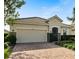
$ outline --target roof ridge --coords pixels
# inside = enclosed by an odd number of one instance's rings
[[[45,20],[47,20],[47,19],[39,17],[28,17],[26,18],[17,18],[17,20],[26,19],[38,18]]]

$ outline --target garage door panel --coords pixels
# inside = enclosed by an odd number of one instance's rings
[[[21,29],[23,30],[18,30],[17,33],[17,43],[21,43],[34,42],[46,42],[47,40],[47,36],[46,31],[42,30],[44,31],[40,30],[25,30]]]

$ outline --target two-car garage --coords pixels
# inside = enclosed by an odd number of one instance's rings
[[[24,43],[37,42],[47,42],[47,31],[45,30],[41,30],[29,29],[18,29],[16,33],[17,41],[17,43]]]
[[[24,18],[23,20],[23,18],[19,20],[17,20],[15,24],[12,26],[11,25],[11,29],[12,31],[12,27],[16,33],[16,37],[17,39],[16,43],[25,43],[38,42],[47,42],[47,35],[48,29],[48,25],[45,21],[47,20],[42,18],[37,17],[34,17],[30,18]]]

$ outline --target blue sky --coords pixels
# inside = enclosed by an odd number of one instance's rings
[[[20,16],[19,15],[20,18],[33,17],[39,17],[46,18],[46,19],[51,17],[55,15],[58,15],[64,22],[68,22],[67,17],[68,16],[72,16],[73,6],[74,8],[75,4],[74,0],[24,0],[26,4],[25,5],[20,8],[22,9],[18,9]]]
[[[20,18],[33,17],[39,17],[46,18],[46,19],[51,17],[55,15],[58,15],[64,22],[64,23],[68,24],[71,22],[67,20],[67,16],[72,16],[73,6],[74,8],[75,4],[74,0],[25,0],[25,2],[26,4],[21,7],[21,9],[16,10],[19,11],[20,16],[18,17]],[[5,25],[5,29],[10,30],[10,28],[8,24],[6,27]]]

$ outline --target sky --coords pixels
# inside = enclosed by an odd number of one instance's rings
[[[63,21],[63,22],[67,24],[71,22],[69,21],[68,21],[67,17],[72,17],[72,13],[73,9],[75,6],[75,1],[73,0],[23,0],[25,1],[25,5],[24,5],[19,9],[16,10],[18,11],[20,15],[19,18],[33,17],[41,17],[47,19],[55,15],[58,15]]]
[[[75,4],[74,0],[24,0],[26,4],[23,6],[22,7],[22,8],[18,10],[20,14],[19,18],[20,16],[20,18],[31,17],[39,17],[46,18],[46,19],[51,17],[55,15],[58,15],[62,20],[67,21],[67,17],[70,16],[71,17],[72,16],[72,12],[75,5]]]

